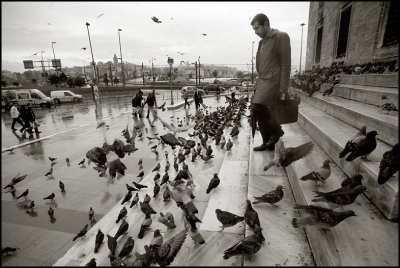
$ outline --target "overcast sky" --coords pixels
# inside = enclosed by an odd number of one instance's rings
[[[120,57],[118,34],[118,28],[122,29],[121,34],[122,57],[124,61],[137,64],[149,64],[149,59],[155,58],[154,65],[167,65],[167,55],[173,57],[177,65],[181,60],[193,62],[200,57],[201,64],[221,64],[234,66],[244,70],[251,66],[252,42],[255,41],[254,50],[255,55],[259,38],[254,33],[250,24],[252,18],[258,13],[263,13],[269,16],[271,27],[288,33],[291,40],[292,66],[298,68],[300,57],[301,23],[306,23],[303,34],[303,42],[302,65],[304,69],[308,26],[309,2],[6,2],[2,1],[2,70],[24,72],[22,60],[41,60],[41,50],[44,60],[53,58],[53,54],[51,42],[55,42],[54,49],[56,57],[61,59],[63,67],[81,66],[91,60],[89,41],[86,22],[90,23],[89,29],[95,61],[110,61],[115,53]],[[163,23],[153,23],[152,16],[157,17]],[[176,52],[188,53],[183,56]],[[87,47],[85,51],[80,48]]]

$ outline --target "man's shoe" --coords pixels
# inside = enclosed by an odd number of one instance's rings
[[[267,148],[264,142],[263,144],[262,144],[259,146],[253,148],[253,151],[265,151]]]
[[[265,145],[267,149],[272,150],[274,149],[275,142],[276,143],[279,139],[281,137],[277,136],[271,136],[268,141],[267,141]]]

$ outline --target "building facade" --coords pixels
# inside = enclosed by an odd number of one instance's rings
[[[364,2],[338,1],[336,2],[310,2],[306,59],[306,70],[310,70],[314,66],[320,65],[320,67],[329,66],[334,62],[342,62],[346,65],[360,64],[377,61],[386,61],[398,59],[399,18],[399,6],[398,1]]]

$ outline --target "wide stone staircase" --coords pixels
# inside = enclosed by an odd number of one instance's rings
[[[398,210],[397,203],[398,178],[394,177],[382,186],[377,185],[377,169],[382,154],[397,141],[387,125],[393,124],[397,126],[397,119],[384,120],[398,115],[373,116],[372,110],[365,111],[345,107],[357,103],[365,108],[369,105],[352,100],[345,100],[336,95],[336,87],[334,93],[327,98],[332,101],[326,103],[320,95],[310,98],[299,92],[295,92],[303,98],[300,106],[298,123],[283,125],[285,133],[283,140],[286,147],[296,146],[308,141],[313,141],[315,145],[311,154],[285,168],[273,167],[266,171],[262,169],[273,157],[273,151],[253,152],[252,147],[261,143],[261,137],[257,131],[253,140],[247,118],[243,116],[241,121],[242,127],[238,136],[232,139],[233,145],[231,152],[227,152],[210,140],[206,143],[212,146],[214,158],[204,163],[198,156],[195,162],[190,161],[191,153],[187,158],[186,162],[193,177],[194,186],[192,190],[195,197],[192,201],[199,211],[196,215],[202,222],[197,224],[198,231],[205,240],[205,244],[197,244],[189,233],[182,247],[171,266],[297,266],[364,265],[398,266],[398,224],[387,219],[397,219]],[[357,217],[350,217],[326,233],[315,227],[294,228],[291,223],[293,218],[301,216],[294,208],[296,204],[325,206],[323,204],[312,202],[313,190],[330,191],[339,187],[342,180],[356,173],[362,174],[369,193],[359,196],[354,203],[344,208],[356,211]],[[264,203],[253,205],[259,216],[263,234],[265,239],[259,252],[250,256],[234,256],[227,260],[222,258],[224,250],[253,233],[243,221],[220,232],[221,223],[216,218],[215,209],[225,210],[243,216],[246,206],[246,199],[253,201],[255,196],[259,196],[275,189],[278,184],[283,185],[284,197],[275,207]],[[117,255],[130,234],[136,241],[132,254],[124,260],[129,266],[136,260],[135,252],[144,253],[144,245],[150,245],[155,229],[160,229],[165,241],[185,228],[182,212],[173,201],[163,202],[162,194],[166,186],[162,186],[159,195],[151,200],[150,205],[158,212],[171,212],[175,217],[176,229],[168,229],[157,220],[159,214],[153,215],[150,229],[141,240],[137,238],[144,216],[138,205],[132,208],[125,204],[128,210],[127,221],[130,226],[127,234],[118,239]],[[96,258],[97,266],[111,266],[108,256],[107,237],[97,254],[93,252],[95,236],[99,228],[106,234],[114,236],[120,224],[114,223],[122,207],[120,200],[113,208],[88,231],[86,238],[77,240],[74,245],[54,266],[83,266],[92,258]],[[354,135],[361,124],[357,118],[345,122],[354,115],[349,112],[358,112],[367,126],[367,132],[375,128],[373,120],[383,125],[376,129],[380,135],[377,150],[370,156],[371,162],[356,160],[350,163],[345,163],[337,157],[347,140]],[[331,159],[332,175],[322,187],[308,181],[299,181],[300,177],[316,169],[327,158]],[[147,192],[153,198],[154,177],[155,172],[147,174],[140,182],[149,186],[139,192],[140,202]],[[220,177],[220,185],[206,195],[206,190],[214,172]],[[177,173],[172,167],[173,161],[172,150],[165,147],[170,151],[168,159],[171,164],[169,175],[172,181]],[[161,177],[167,159],[161,158]],[[231,127],[224,130],[224,135],[228,140]],[[135,174],[126,173],[135,181],[139,181]],[[339,114],[350,113],[338,118],[328,112]],[[333,99],[342,99],[339,106]],[[331,108],[331,102],[335,103],[336,108]],[[356,85],[346,85],[354,89]],[[324,103],[317,107],[318,102]]]

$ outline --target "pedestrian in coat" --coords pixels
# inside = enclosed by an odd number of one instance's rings
[[[275,110],[274,105],[280,99],[284,99],[285,95],[288,91],[291,63],[291,54],[290,39],[287,33],[271,28],[268,17],[264,14],[257,14],[251,22],[252,27],[256,34],[262,38],[259,42],[256,57],[256,68],[258,75],[255,86],[255,90],[253,98],[253,106],[252,113],[256,120],[263,140],[261,145],[253,148],[254,151],[274,150],[274,145],[284,133],[281,126],[275,119],[274,112]]]
[[[20,119],[21,119],[23,123],[23,127],[20,130],[20,132],[24,134],[23,136],[24,138],[25,132],[28,132],[31,136],[33,133],[31,129],[30,120],[29,122],[28,112],[25,105],[21,105],[20,110]]]
[[[32,109],[31,103],[28,103],[26,107],[27,115],[28,121],[29,119],[30,127],[31,132],[32,130],[32,126],[34,129],[36,134],[38,134],[42,132],[38,130],[38,126],[36,122],[36,117],[34,111]]]
[[[24,123],[23,122],[20,118],[20,114],[17,107],[17,103],[14,103],[12,107],[11,108],[10,113],[12,120],[13,118],[11,129],[14,131],[16,131],[15,124],[17,122],[23,127],[24,127]]]

